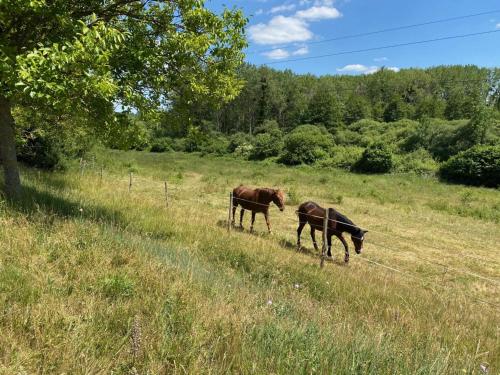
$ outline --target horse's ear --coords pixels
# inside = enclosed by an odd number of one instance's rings
[[[368,233],[370,231],[367,230],[362,231],[364,232],[364,234]]]

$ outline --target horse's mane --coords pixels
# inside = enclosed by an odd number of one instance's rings
[[[347,217],[336,210],[335,211],[336,219],[338,222],[348,224],[348,226],[351,230],[348,231],[351,232],[359,232],[361,229],[349,219]]]

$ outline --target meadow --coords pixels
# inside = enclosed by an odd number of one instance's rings
[[[76,162],[65,172],[42,172],[32,169],[23,169],[24,197],[15,204],[0,199],[0,374],[26,373],[157,374],[287,374],[482,374],[481,365],[492,375],[500,372],[499,312],[500,308],[500,191],[443,184],[435,179],[410,175],[366,175],[306,166],[291,168],[267,162],[256,162],[172,152],[161,154],[100,150],[81,174]],[[368,231],[363,254],[356,256],[352,248],[350,265],[343,264],[343,249],[338,239],[333,246],[334,260],[321,269],[306,227],[302,235],[303,251],[296,252],[297,205],[308,199],[339,210]],[[255,233],[248,233],[250,214],[245,217],[245,230],[227,230],[228,192],[241,183],[252,186],[280,187],[287,195],[287,207],[283,213],[271,207],[272,234],[268,234],[262,214],[257,216]],[[169,206],[165,202],[164,181],[168,181]],[[129,192],[129,172],[134,180]]]

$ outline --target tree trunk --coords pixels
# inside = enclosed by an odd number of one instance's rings
[[[14,127],[14,120],[12,116],[10,102],[4,97],[0,96],[0,160],[3,165],[5,184],[5,192],[8,198],[13,198],[20,194],[21,188],[18,165],[17,162],[15,142]]]

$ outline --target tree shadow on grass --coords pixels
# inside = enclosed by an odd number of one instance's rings
[[[8,207],[13,210],[31,216],[38,214],[44,214],[47,221],[52,222],[56,218],[79,218],[87,220],[106,223],[119,226],[125,225],[126,222],[121,212],[101,207],[84,202],[82,203],[58,196],[48,191],[40,190],[30,186],[24,186],[21,196],[12,200],[6,200]]]

